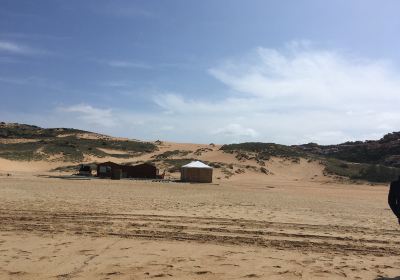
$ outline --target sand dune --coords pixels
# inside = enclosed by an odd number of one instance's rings
[[[14,161],[1,158],[0,159],[0,172],[10,172],[8,173],[20,172],[33,173],[42,171],[43,172],[49,171],[54,168],[64,165],[72,164],[70,163],[66,162],[38,161]]]
[[[260,172],[260,165],[254,160],[243,160],[239,161],[233,154],[225,153],[219,149],[220,145],[189,144],[181,143],[161,142],[163,143],[158,145],[158,150],[151,153],[146,153],[138,156],[116,157],[112,155],[129,155],[127,152],[113,149],[99,148],[102,151],[109,154],[109,156],[101,157],[86,154],[82,163],[113,161],[117,163],[153,161],[155,157],[168,151],[172,151],[176,150],[189,152],[188,154],[180,156],[176,155],[170,158],[195,158],[202,161],[220,163],[228,165],[234,165],[230,171],[231,175],[227,176],[222,169],[214,169],[214,177],[216,182],[229,181],[240,181],[247,182],[263,180],[271,181],[280,180],[289,180],[324,181],[331,180],[327,177],[323,176],[323,166],[315,162],[308,162],[303,159],[297,163],[279,158],[273,158],[267,162],[266,168],[271,174],[268,176]],[[0,172],[43,172],[47,172],[61,166],[66,166],[77,165],[77,162],[64,162],[61,154],[51,156],[47,160],[27,161],[12,161],[4,159],[0,159]],[[161,171],[168,169],[163,163],[155,162]],[[167,174],[168,177],[175,178],[179,178],[180,174]],[[92,135],[92,137],[101,137],[96,135]],[[90,137],[87,134],[83,136]]]

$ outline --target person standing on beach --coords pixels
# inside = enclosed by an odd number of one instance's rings
[[[400,225],[400,175],[399,178],[396,180],[391,182],[390,184],[390,188],[388,198],[388,202],[391,209],[396,216],[398,220],[398,221]]]

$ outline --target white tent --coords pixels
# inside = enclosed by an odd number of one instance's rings
[[[181,181],[190,182],[212,183],[212,178],[213,168],[199,161],[194,161],[181,167]]]
[[[202,162],[198,161],[193,161],[189,163],[181,167],[184,168],[211,168],[211,169],[213,168],[207,165]]]

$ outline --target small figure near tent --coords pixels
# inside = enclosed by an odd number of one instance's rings
[[[399,178],[396,180],[391,182],[390,184],[390,188],[388,198],[388,202],[391,209],[396,216],[398,220],[398,221],[400,225],[400,175]]]

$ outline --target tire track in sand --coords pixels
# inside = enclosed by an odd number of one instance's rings
[[[284,223],[254,220],[204,217],[154,215],[82,212],[60,212],[0,209],[0,231],[49,233],[50,234],[61,233],[79,235],[104,236],[117,236],[123,238],[136,238],[178,241],[185,241],[206,242],[218,244],[228,244],[242,246],[255,246],[318,252],[324,252],[381,256],[394,255],[400,255],[400,238],[397,231],[381,229],[373,229],[361,227],[326,225],[314,225],[294,223]]]

